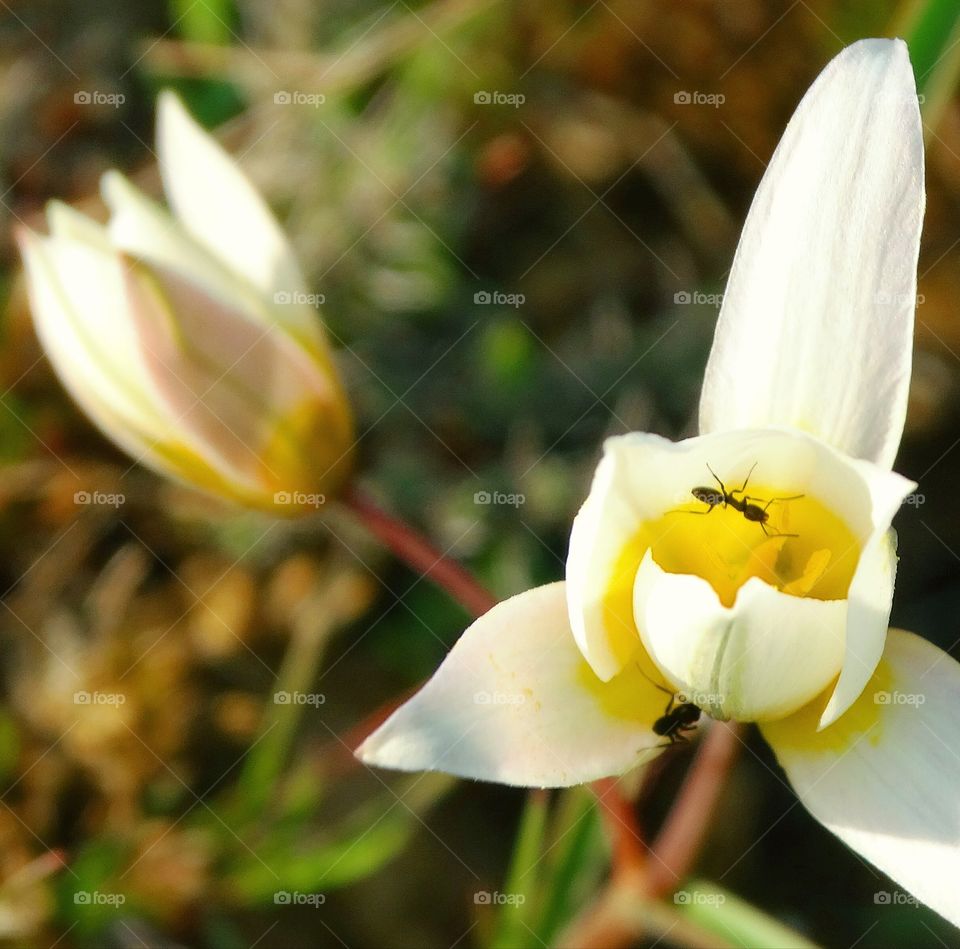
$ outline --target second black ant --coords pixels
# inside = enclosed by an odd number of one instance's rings
[[[719,490],[709,486],[698,486],[691,489],[691,494],[698,500],[708,505],[707,511],[690,511],[684,513],[699,514],[709,514],[717,506],[730,507],[743,514],[747,520],[758,523],[766,536],[798,537],[798,534],[776,531],[771,533],[767,526],[769,519],[769,506],[777,501],[787,501],[801,499],[804,495],[776,497],[770,499],[762,506],[756,502],[764,500],[744,494],[757,463],[753,464],[740,488],[728,491],[723,482],[707,463],[707,466],[719,486]]]
[[[685,733],[696,728],[701,716],[701,710],[695,703],[683,701],[677,702],[678,697],[682,699],[682,695],[678,696],[658,683],[645,673],[638,662],[638,667],[643,675],[658,689],[670,696],[664,714],[654,721],[651,728],[656,735],[667,738],[669,745],[690,741]]]

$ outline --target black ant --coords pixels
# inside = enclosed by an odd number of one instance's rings
[[[691,511],[685,513],[700,514],[709,514],[715,506],[731,507],[743,514],[747,520],[758,523],[766,536],[798,537],[798,534],[777,531],[772,533],[767,528],[769,517],[768,508],[776,501],[787,501],[801,499],[804,495],[799,495],[770,498],[762,507],[753,501],[763,500],[743,494],[757,464],[755,461],[741,487],[728,492],[720,478],[707,463],[708,468],[719,485],[720,490],[706,486],[698,486],[691,489],[691,494],[698,500],[708,505],[707,511]]]
[[[678,696],[651,678],[637,663],[638,667],[643,675],[659,690],[669,695],[669,700],[664,714],[655,720],[651,727],[653,732],[658,736],[667,738],[669,745],[690,741],[685,732],[695,730],[701,715],[701,709],[695,704],[691,702],[683,702],[677,703]]]

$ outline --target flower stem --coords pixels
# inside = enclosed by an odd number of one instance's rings
[[[680,886],[687,875],[706,836],[725,777],[740,744],[739,725],[717,722],[710,729],[703,742],[647,859],[641,864],[637,860],[623,861],[603,892],[574,920],[558,942],[559,947],[575,946],[579,949],[620,949],[634,944],[641,935],[663,937],[660,915],[669,911],[655,901]],[[671,925],[667,930],[688,946],[719,945],[715,937],[696,930],[692,922],[678,918],[673,921],[691,929],[682,936]]]
[[[478,618],[496,604],[496,598],[479,584],[461,565],[435,547],[421,534],[402,520],[387,513],[355,486],[349,486],[340,498],[357,517],[369,532],[409,566],[444,590],[473,616]]]
[[[660,896],[670,892],[682,883],[698,853],[713,820],[714,812],[726,776],[740,746],[739,726],[732,722],[716,722],[710,728],[700,747],[671,809],[653,845],[654,859],[648,861],[645,888],[649,896]]]

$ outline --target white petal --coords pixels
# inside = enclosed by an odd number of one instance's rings
[[[104,226],[60,201],[54,200],[47,203],[46,214],[51,234],[55,237],[65,238],[88,244],[104,253],[112,253],[112,248]]]
[[[756,464],[754,480],[764,484],[784,486],[785,493],[804,493],[814,496],[843,519],[859,542],[868,547],[875,534],[884,534],[903,496],[911,490],[912,482],[872,464],[847,457],[814,438],[796,431],[771,430],[721,432],[673,443],[656,436],[637,433],[608,439],[588,497],[574,523],[567,563],[567,581],[571,628],[582,652],[601,679],[615,675],[635,647],[634,581],[645,552],[642,531],[643,524],[690,500],[690,488],[712,482],[708,464],[733,486]],[[888,587],[868,582],[866,573],[855,589],[850,622],[856,627],[849,647],[860,657],[849,662],[868,661],[870,641],[882,643],[889,613]],[[852,684],[857,678],[852,670],[846,677]],[[875,607],[886,604],[882,618]]]
[[[891,629],[883,658],[865,692],[837,722],[818,733],[819,703],[787,719],[761,726],[801,801],[817,820],[911,893],[955,924],[960,925],[960,744],[960,666],[944,652],[914,634]],[[888,887],[878,882],[878,893],[888,892]]]
[[[883,653],[892,604],[897,561],[895,532],[891,531],[876,533],[864,548],[849,591],[846,630],[845,656],[841,674],[823,714],[820,727],[826,727],[842,715],[860,695],[873,673]]]
[[[635,593],[636,621],[651,659],[686,698],[716,718],[755,721],[779,717],[797,710],[819,694],[838,673],[843,660],[846,601],[797,597],[782,593],[754,576],[741,587],[733,608],[722,606],[713,588],[702,578],[663,572],[648,552],[638,572]]]
[[[260,296],[245,280],[239,279],[215,256],[187,232],[169,213],[147,197],[119,172],[111,171],[102,176],[101,193],[111,212],[108,230],[111,241],[116,248],[147,262],[172,269],[207,287],[210,293],[234,305],[256,310],[264,308]]]
[[[106,435],[134,459],[162,473],[222,493],[229,493],[226,485],[220,485],[221,473],[209,467],[196,442],[168,411],[151,381],[127,308],[122,265],[116,254],[103,252],[103,245],[81,216],[65,208],[53,211],[54,238],[42,239],[28,230],[17,233],[26,269],[32,314],[39,338],[59,378],[79,406]]]
[[[284,420],[314,406],[338,406],[339,394],[334,382],[286,334],[251,321],[175,271],[128,261],[125,280],[131,322],[137,330],[145,371],[169,415],[177,420],[178,426],[204,448],[204,454],[225,474],[249,487],[258,484],[280,490],[302,489],[301,471],[271,470],[264,456],[264,448],[279,437],[288,442],[287,458],[295,461],[322,446],[296,444],[298,432],[285,430]]]
[[[658,436],[637,433],[607,440],[588,496],[573,523],[566,566],[566,575],[570,625],[579,648],[597,675],[607,681],[620,670],[637,647],[637,633],[633,618],[633,585],[642,550],[633,561],[629,556],[629,548],[643,520],[660,516],[665,507],[661,489],[670,482],[653,477],[648,469],[661,452],[671,452],[672,443]]]
[[[199,286],[227,307],[242,311],[247,318],[271,329],[283,329],[318,358],[329,362],[321,321],[312,306],[298,303],[293,293],[286,291],[275,300],[264,295],[247,280],[244,274],[235,273],[183,228],[180,223],[117,172],[111,171],[103,176],[101,183],[103,198],[112,211],[108,231],[111,242],[119,249],[158,268],[175,271]]]
[[[234,161],[207,132],[198,125],[173,93],[164,91],[158,101],[157,143],[160,169],[166,195],[177,217],[189,232],[212,253],[253,284],[265,298],[272,299],[277,292],[303,293],[304,284],[298,265],[286,238],[266,204]]]
[[[573,641],[567,618],[564,583],[555,583],[519,594],[495,606],[464,633],[430,681],[363,743],[356,753],[365,763],[408,771],[437,770],[461,776],[520,786],[568,786],[620,773],[656,754],[664,739],[654,735],[649,726],[664,712],[667,697],[640,673],[635,663],[609,683],[602,683],[590,670]]]
[[[31,310],[40,340],[61,380],[84,409],[94,404],[110,405],[133,427],[143,430],[154,428],[160,420],[154,397],[146,382],[139,349],[126,316],[122,271],[118,258],[93,244],[63,236],[44,238],[24,229],[17,234],[27,272]]]
[[[917,260],[924,203],[923,145],[915,82],[904,42],[872,39],[855,43],[835,58],[808,91],[787,128],[754,198],[733,264],[704,381],[699,420],[702,433],[788,424],[816,435],[844,452],[891,468],[902,433],[910,374]]]

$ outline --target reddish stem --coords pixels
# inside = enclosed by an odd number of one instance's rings
[[[702,845],[714,817],[715,808],[724,784],[724,779],[740,747],[739,726],[732,722],[717,722],[712,725],[700,746],[671,809],[652,848],[656,858],[647,862],[646,892],[651,896],[659,896],[673,891],[686,877]]]
[[[658,837],[651,848],[652,854],[641,866],[625,862],[620,872],[614,874],[604,891],[573,921],[558,941],[558,945],[589,949],[627,949],[648,931],[650,922],[637,907],[652,911],[651,901],[676,889],[687,875],[707,835],[726,774],[740,744],[737,724],[717,722],[712,726],[702,742]],[[683,936],[675,927],[687,924],[682,920],[675,920],[658,941],[671,932],[688,945],[694,945],[694,937],[704,935],[692,932]]]
[[[496,598],[486,590],[458,563],[436,548],[420,534],[401,520],[387,513],[353,485],[343,492],[342,500],[362,522],[369,532],[412,568],[446,591],[474,617],[482,616],[497,603]]]
[[[614,848],[613,857],[613,869],[615,875],[641,875],[645,869],[646,859],[646,846],[636,818],[634,806],[621,792],[616,778],[607,778],[592,782],[590,786],[601,808],[606,826]]]

